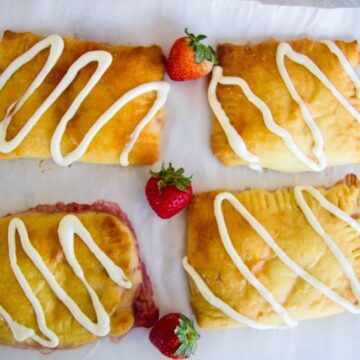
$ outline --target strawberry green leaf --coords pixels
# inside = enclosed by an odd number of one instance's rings
[[[195,35],[191,33],[188,32],[188,28],[185,28],[185,32],[187,36],[191,38],[195,38]]]
[[[196,35],[196,40],[199,41],[206,39],[207,37],[207,36],[202,34],[197,36]]]
[[[206,60],[207,60],[215,64],[217,63],[216,57],[216,53],[215,52],[211,46],[209,46],[206,48],[205,55]]]
[[[181,315],[179,321],[179,325],[176,327],[175,332],[181,344],[177,350],[174,355],[180,357],[188,358],[195,353],[197,346],[197,342],[200,336],[196,330],[194,324],[194,318],[190,319],[183,315]]]
[[[202,50],[200,50],[196,52],[195,60],[197,64],[201,64],[205,58],[206,56],[205,57],[205,52]]]
[[[187,187],[191,185],[191,180],[192,176],[188,177],[184,176],[184,169],[180,168],[175,170],[170,162],[168,168],[165,168],[164,162],[159,172],[155,172],[151,170],[150,173],[151,177],[161,179],[158,183],[158,189],[160,194],[166,186],[170,185],[174,185],[180,190],[186,192],[188,191]]]
[[[185,32],[189,40],[189,41],[188,45],[192,48],[195,54],[195,61],[197,64],[201,64],[204,60],[206,60],[214,64],[216,64],[217,63],[216,54],[212,47],[211,46],[207,46],[201,43],[201,40],[203,40],[207,38],[207,36],[202,34],[196,36],[192,33],[188,32],[188,27],[187,29],[186,27]]]

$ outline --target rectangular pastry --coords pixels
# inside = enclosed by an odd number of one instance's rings
[[[258,329],[285,328],[295,326],[299,320],[323,317],[347,311],[360,314],[360,222],[360,181],[353,175],[348,175],[345,180],[328,189],[305,186],[279,189],[273,192],[260,189],[237,192],[208,192],[195,195],[189,209],[188,220],[188,255],[183,261],[189,280],[191,303],[200,326],[209,329],[222,329],[248,326]]]
[[[155,45],[147,47],[113,45],[52,35],[45,38],[31,33],[16,33],[6,30],[0,45],[0,159],[25,158],[46,158],[51,156],[60,165],[66,166],[78,160],[85,162],[104,164],[151,164],[158,160],[161,131],[164,120],[162,110],[170,86],[162,81],[165,71],[165,59],[160,47]]]
[[[139,257],[137,240],[133,229],[127,217],[115,203],[100,201],[90,205],[68,204],[42,205],[21,213],[7,216],[0,220],[0,343],[14,346],[44,348],[72,348],[93,342],[103,336],[121,337],[134,327],[150,327],[157,321],[159,312],[152,299],[152,286],[144,265]]]
[[[307,39],[301,39],[288,42],[281,42],[273,40],[255,44],[238,45],[226,43],[218,46],[217,51],[219,65],[214,68],[208,91],[209,102],[214,114],[213,129],[211,140],[213,153],[227,166],[246,165],[255,170],[266,168],[284,172],[319,171],[331,166],[360,163],[360,81],[353,69],[359,65],[360,56],[357,42],[331,41],[315,41]]]

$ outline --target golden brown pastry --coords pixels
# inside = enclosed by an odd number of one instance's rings
[[[14,60],[18,59],[29,51],[33,51],[33,57],[17,68],[6,81],[0,77],[0,122],[4,125],[8,116],[7,129],[0,129],[0,159],[6,159],[23,157],[42,158],[53,156],[55,161],[62,165],[66,165],[77,160],[103,164],[119,164],[120,154],[124,156],[122,164],[150,164],[158,160],[161,131],[164,120],[162,106],[165,101],[169,85],[161,81],[165,71],[165,60],[160,47],[155,45],[149,47],[112,45],[79,39],[65,38],[55,35],[46,38],[30,33],[17,33],[6,31],[0,44],[0,72],[3,76]],[[89,93],[78,105],[77,111],[68,120],[63,136],[58,136],[57,145],[64,157],[78,148],[82,148],[82,152],[67,162],[55,159],[51,145],[55,130],[72,103],[86,87]],[[80,144],[98,118],[120,99],[126,100],[109,118],[93,135],[92,139],[86,146]],[[14,139],[46,101],[51,101],[34,125],[21,140],[7,149],[3,142]],[[44,68],[47,61],[54,61],[48,74],[37,82],[38,86],[20,107],[14,111],[14,105],[18,105],[31,84]],[[65,89],[56,96],[52,93],[60,87],[61,80],[72,74],[75,79],[68,79]],[[151,117],[144,122],[138,136],[134,133],[136,128],[148,113]],[[99,80],[90,86],[86,83],[99,70]],[[136,89],[138,93],[132,98],[125,99],[125,94]],[[43,43],[43,51],[36,51],[33,47]],[[123,154],[127,143],[129,154]],[[74,69],[74,63],[80,65],[78,69]],[[149,113],[154,108],[154,114]],[[50,48],[53,52],[50,57]],[[133,139],[134,143],[128,144]]]
[[[71,348],[94,342],[98,337],[107,335],[115,337],[122,336],[134,327],[151,327],[158,318],[158,310],[152,299],[152,287],[144,265],[139,257],[137,241],[132,227],[126,216],[116,204],[100,201],[90,205],[68,204],[42,205],[22,213],[6,216],[0,220],[0,344],[25,347]],[[72,235],[73,225],[75,229],[75,239],[72,244]],[[61,298],[57,295],[61,290],[66,292]],[[38,253],[41,258],[36,260],[34,252]],[[81,279],[79,272],[83,272],[85,280]],[[46,321],[41,326],[41,315]],[[30,286],[30,293],[26,292],[26,286]],[[75,258],[71,255],[74,248]],[[16,342],[14,329],[18,337]],[[84,281],[88,282],[88,290]]]
[[[353,69],[359,64],[359,52],[357,42],[331,41],[318,42],[307,39],[302,39],[283,43],[273,40],[255,44],[238,45],[226,43],[218,46],[217,51],[219,66],[214,68],[212,80],[209,87],[209,102],[215,114],[211,139],[213,153],[226,165],[248,165],[253,169],[268,168],[284,172],[321,171],[326,167],[360,163],[360,82]]]
[[[221,329],[248,326],[260,329],[295,326],[298,320],[329,316],[346,310],[359,313],[360,241],[360,183],[354,175],[348,175],[344,181],[328,189],[307,187],[284,188],[271,192],[261,189],[233,193],[225,192],[209,192],[195,195],[189,209],[188,220],[188,259],[184,258],[184,265],[189,277],[191,303],[200,326],[209,329]],[[323,231],[322,236],[316,229],[319,224]],[[334,253],[329,249],[335,245]],[[241,267],[240,261],[247,270]]]

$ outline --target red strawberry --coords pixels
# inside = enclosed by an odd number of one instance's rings
[[[150,340],[159,350],[162,354],[173,359],[183,359],[188,358],[195,352],[197,345],[197,341],[200,337],[194,326],[194,320],[190,319],[183,315],[178,313],[171,313],[166,315],[159,320],[152,329],[149,336]]]
[[[156,172],[150,171],[151,178],[147,182],[145,190],[148,201],[150,205],[160,218],[167,219],[175,215],[183,209],[189,202],[192,196],[191,177],[185,177],[183,168],[176,170],[173,168],[171,162],[166,170],[163,163],[160,172]]]
[[[185,29],[185,32],[187,36],[177,39],[173,45],[170,51],[167,71],[171,79],[177,81],[192,80],[206,75],[210,73],[213,67],[213,65],[217,63],[215,52],[211,46],[207,46],[201,43],[202,40],[208,37],[204,35],[200,35],[196,36]]]

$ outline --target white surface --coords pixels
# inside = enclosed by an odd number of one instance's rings
[[[181,34],[186,25],[194,32],[203,32],[209,35],[209,41],[215,45],[221,41],[261,40],[274,36],[284,39],[308,35],[318,38],[360,38],[360,9],[326,10],[313,8],[266,6],[260,4],[234,1],[205,0],[171,1],[161,0],[125,1],[113,0],[91,1],[1,0],[0,29],[30,30],[46,34],[57,32],[64,35],[73,35],[116,43],[148,44],[155,42],[162,45],[166,54],[172,41]],[[50,161],[22,160],[0,163],[0,215],[25,209],[40,203],[68,202],[72,201],[89,202],[102,198],[118,202],[132,220],[140,241],[141,251],[153,281],[155,296],[162,314],[172,311],[182,311],[190,315],[185,277],[180,260],[185,253],[185,212],[168,221],[159,220],[149,208],[144,198],[144,185],[147,179],[149,167],[100,166],[76,164],[68,168],[60,168]],[[172,84],[167,106],[167,124],[164,130],[161,161],[171,161],[177,166],[185,166],[188,172],[194,175],[194,191],[201,191],[219,188],[242,189],[248,186],[260,186],[272,188],[284,185],[305,184],[320,184],[329,185],[351,171],[360,175],[360,167],[351,167],[328,170],[322,173],[289,175],[270,172],[260,174],[244,168],[225,168],[212,156],[209,145],[210,115],[206,100],[206,80]],[[323,359],[357,359],[360,351],[360,317],[346,314],[322,320],[303,322],[294,330],[259,332],[251,329],[216,332],[201,331],[199,346],[195,359]],[[146,330],[136,329],[116,345],[105,339],[98,345],[91,345],[75,351],[58,351],[45,358],[50,360],[61,359],[160,359],[160,355],[148,340]],[[38,352],[0,347],[0,359],[45,359]]]
[[[358,0],[258,0],[265,4],[289,5],[302,6],[311,6],[327,8],[353,7],[359,7],[360,5],[360,1]]]

